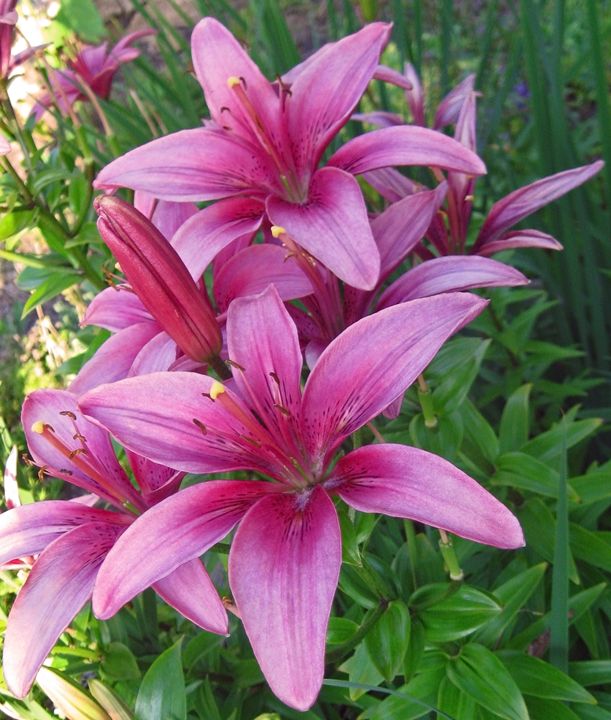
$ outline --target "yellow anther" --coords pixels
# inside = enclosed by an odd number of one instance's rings
[[[272,236],[276,239],[280,237],[282,235],[286,234],[286,231],[284,227],[276,225],[272,225],[270,229],[271,231]]]
[[[43,434],[45,427],[45,423],[42,421],[37,421],[32,424],[31,428],[32,432],[39,434]]]
[[[225,393],[225,386],[221,383],[217,381],[214,381],[210,389],[210,396],[212,400],[216,400],[219,395]]]
[[[241,80],[239,77],[235,76],[230,76],[227,80],[227,84],[230,89],[232,89],[236,86],[241,85]]]

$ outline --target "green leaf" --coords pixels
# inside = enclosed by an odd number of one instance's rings
[[[495,433],[491,425],[477,409],[469,399],[466,397],[461,409],[465,431],[465,439],[477,447],[484,459],[491,464],[494,464],[499,453],[499,442]],[[468,449],[464,451],[471,455]]]
[[[579,504],[584,505],[595,503],[601,500],[609,500],[611,497],[611,460],[601,466],[593,468],[583,475],[571,478],[571,485],[575,490],[579,498]]]
[[[599,531],[591,531],[586,529],[575,523],[570,523],[570,544],[573,554],[579,559],[601,569],[611,572],[611,533]]]
[[[590,418],[582,420],[574,420],[578,408],[574,408],[567,413],[562,421],[549,430],[532,439],[522,447],[522,451],[535,457],[544,462],[549,463],[557,461],[562,449],[563,438],[566,433],[566,448],[569,449],[596,431],[600,426],[602,421],[597,418]]]
[[[61,7],[55,18],[57,23],[73,31],[83,39],[89,42],[97,42],[107,34],[101,17],[93,1],[94,0],[62,0]]]
[[[54,183],[63,181],[71,177],[71,173],[65,168],[48,168],[37,173],[31,184],[31,187],[33,195],[37,195],[47,186]]]
[[[519,518],[526,537],[526,546],[537,553],[545,560],[553,563],[554,555],[555,529],[556,521],[548,507],[538,498],[534,498],[522,506],[519,512]],[[569,552],[569,579],[576,584],[580,583],[579,576],[573,559]]]
[[[351,639],[359,628],[359,625],[355,622],[347,618],[339,617],[331,617],[329,622],[326,641],[328,645],[339,645],[344,643]]]
[[[400,688],[378,705],[372,713],[365,714],[372,720],[412,720],[428,715],[429,711],[435,709],[434,704],[438,688],[443,676],[443,668],[435,671],[419,674],[408,683]],[[441,717],[448,718],[448,714],[444,713]]]
[[[569,665],[569,671],[572,678],[582,686],[603,685],[608,684],[611,677],[611,660],[607,659],[605,660],[595,660],[571,662]]]
[[[119,642],[111,642],[104,650],[104,656],[101,664],[101,668],[105,675],[118,680],[127,680],[140,678],[141,674],[136,658],[127,646]]]
[[[529,433],[529,396],[533,384],[526,384],[514,391],[508,398],[501,417],[499,433],[499,438],[500,450],[502,453],[519,449],[527,442]]]
[[[596,703],[595,698],[573,679],[556,667],[538,658],[527,654],[514,651],[500,651],[498,655],[511,674],[523,694],[546,699],[583,703]]]
[[[136,720],[186,720],[187,713],[185,684],[181,660],[182,638],[157,658],[146,673],[141,684],[136,701]]]
[[[403,665],[404,659],[410,639],[410,616],[407,606],[402,601],[396,600],[390,603],[382,615],[368,633],[365,639],[365,644],[372,662],[389,684],[398,673]]]
[[[517,616],[520,610],[526,603],[540,583],[548,566],[547,563],[540,563],[516,575],[493,591],[494,596],[502,607],[500,614],[477,632],[474,639],[485,645],[497,644],[500,638],[510,624]]]
[[[476,715],[476,702],[471,696],[463,692],[452,683],[445,676],[440,683],[437,698],[437,705],[443,711],[447,713],[456,720],[472,720]]]
[[[536,493],[543,496],[557,498],[558,492],[559,475],[553,468],[531,456],[520,452],[508,452],[499,457],[496,464],[496,472],[491,480],[491,484],[517,488]],[[578,499],[578,494],[568,485],[569,499],[575,503]]]
[[[427,642],[436,643],[450,642],[466,636],[499,615],[501,607],[494,599],[480,591],[468,585],[462,585],[455,593],[430,606],[419,614],[425,629]]]
[[[81,279],[79,275],[68,273],[54,273],[38,286],[25,303],[22,314],[22,319],[26,316],[39,305],[55,297],[63,291],[80,281]]]
[[[79,174],[72,177],[68,191],[69,204],[72,211],[79,219],[88,209],[90,193],[90,183],[84,175]]]
[[[379,602],[379,598],[374,589],[367,585],[358,572],[356,568],[348,564],[344,564],[341,570],[339,585],[340,589],[353,600],[366,609],[372,609],[377,606]]]
[[[603,582],[577,593],[569,598],[569,624],[573,624],[597,601],[607,588],[607,584]],[[545,616],[533,623],[509,641],[507,647],[515,649],[523,649],[533,642],[544,636],[550,625],[550,613],[547,613]]]
[[[4,214],[0,218],[0,240],[5,240],[17,234],[27,228],[32,228],[35,224],[35,220],[36,210],[20,209]]]
[[[485,340],[470,338],[460,338],[463,342],[461,349],[461,362],[452,371],[445,374],[442,381],[433,389],[433,401],[436,411],[448,414],[460,407],[467,395],[478,373],[481,364],[490,344],[491,340]]]
[[[559,701],[546,699],[537,698],[530,696],[526,700],[531,720],[580,720],[578,715],[577,715],[563,703]]]
[[[482,645],[472,643],[465,646],[458,657],[449,662],[447,666],[447,675],[450,681],[459,689],[472,697],[479,704],[505,720],[529,720],[527,708],[517,685],[499,658]]]
[[[354,654],[343,663],[339,668],[343,672],[348,674],[350,682],[358,684],[363,684],[375,686],[379,685],[383,681],[383,676],[373,663],[370,657],[364,642],[362,642],[357,648]],[[349,693],[350,699],[354,701],[363,695],[367,691],[360,688],[350,688]]]

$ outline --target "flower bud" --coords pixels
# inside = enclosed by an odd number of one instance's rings
[[[197,361],[206,361],[219,354],[222,346],[222,336],[215,314],[206,295],[200,292],[180,257],[170,244],[148,219],[132,206],[115,197],[106,196],[95,199],[95,207],[99,217],[97,225],[102,238],[118,261],[129,283],[144,305],[185,354]]]

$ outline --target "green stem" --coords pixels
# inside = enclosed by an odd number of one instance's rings
[[[445,531],[440,529],[439,531],[441,536],[439,543],[439,547],[445,563],[448,569],[451,581],[462,581],[464,578],[464,573],[461,568],[451,540]]]
[[[418,396],[426,427],[430,429],[437,427],[438,421],[434,411],[432,396],[428,385],[422,374],[418,378]]]
[[[388,606],[388,600],[385,598],[381,598],[378,604],[365,619],[351,638],[327,653],[326,660],[327,664],[336,664],[346,656],[353,648],[357,646],[382,615]]]
[[[406,537],[409,560],[410,560],[410,567],[413,585],[415,591],[418,587],[416,572],[416,568],[418,563],[418,555],[416,534],[413,522],[409,520],[404,520],[404,526]]]
[[[232,374],[230,370],[225,363],[218,355],[214,355],[207,359],[207,361],[210,366],[217,374],[221,380],[225,380],[231,378]]]

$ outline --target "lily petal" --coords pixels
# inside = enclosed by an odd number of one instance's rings
[[[524,538],[518,521],[508,509],[473,479],[444,459],[426,451],[403,445],[381,444],[359,448],[340,459],[329,482],[329,487],[351,506],[363,512],[382,513],[390,516],[407,518],[443,529],[468,539],[502,548],[516,548],[524,545]]]
[[[287,424],[293,426],[299,417],[301,397],[300,383],[302,364],[302,357],[296,328],[274,287],[270,285],[266,291],[254,297],[236,299],[229,308],[227,322],[227,346],[230,360],[238,365],[233,374],[240,395],[254,412],[258,414],[269,428],[273,428],[281,435],[294,435],[287,428]]]
[[[23,556],[37,554],[58,537],[80,525],[93,522],[124,524],[125,516],[105,510],[92,508],[72,501],[48,500],[28,504],[0,513],[0,564],[12,559]]]
[[[196,558],[180,566],[164,578],[156,582],[153,586],[154,590],[170,605],[192,622],[207,631],[227,636],[228,630],[228,623],[227,614],[222,602],[206,570],[200,560]]]
[[[107,340],[83,366],[69,387],[70,391],[76,395],[82,394],[102,384],[115,382],[128,376],[136,359],[143,348],[160,333],[161,327],[152,319],[132,325],[121,330]]]
[[[476,242],[476,249],[483,244],[499,238],[503,232],[511,227],[524,218],[582,184],[598,173],[605,164],[600,160],[590,164],[561,172],[541,179],[514,191],[494,204],[482,226]]]
[[[450,292],[462,291],[487,287],[508,287],[528,284],[528,279],[519,271],[505,264],[484,257],[474,256],[447,256],[423,262],[407,272],[385,290],[378,302],[379,309],[414,299]]]
[[[279,246],[268,244],[261,244],[244,248],[223,265],[215,275],[214,282],[214,294],[220,311],[225,312],[235,298],[259,294],[270,285],[274,286],[283,301],[293,300],[310,294],[314,291],[311,282],[297,263],[287,255],[287,250]]]
[[[320,357],[305,386],[302,405],[302,421],[313,456],[322,458],[342,440],[385,409],[410,385],[431,361],[445,340],[479,314],[487,303],[476,296],[465,293],[452,293],[413,301],[382,310],[357,322],[349,327],[330,344]]]
[[[533,229],[525,229],[506,233],[496,240],[489,240],[482,243],[477,250],[478,254],[485,256],[491,255],[495,253],[510,249],[533,247],[549,250],[560,251],[564,247],[554,237],[546,233]]]
[[[191,38],[193,64],[198,79],[204,91],[206,101],[212,117],[219,126],[225,126],[236,132],[251,138],[255,135],[248,125],[244,126],[244,108],[235,92],[228,83],[229,78],[239,78],[243,84],[243,90],[258,117],[267,130],[273,129],[275,138],[279,136],[280,101],[272,86],[227,28],[212,17],[206,17],[197,24]]]
[[[76,396],[69,392],[61,390],[41,389],[33,392],[26,398],[22,411],[22,422],[31,455],[39,466],[45,466],[50,474],[115,502],[117,498],[108,495],[105,489],[96,482],[96,476],[103,473],[105,483],[116,487],[118,492],[130,497],[134,491],[114,452],[108,433],[85,418],[79,409]],[[70,450],[82,448],[81,442],[86,442],[87,450],[87,458],[85,462],[98,472],[92,477],[78,460],[83,455],[75,454],[74,459],[68,457],[42,434],[37,431],[39,423],[50,426],[54,437]],[[76,432],[85,437],[84,441],[75,437]]]
[[[97,522],[86,524],[76,528],[57,539],[40,555],[11,609],[5,636],[3,662],[5,682],[16,697],[24,697],[30,689],[38,670],[61,634],[91,596],[93,586],[100,564],[122,529],[118,526]]]
[[[247,634],[258,662],[273,692],[291,707],[305,712],[315,701],[323,680],[326,631],[341,564],[341,539],[338,519],[332,502],[324,491],[317,486],[308,497],[291,494],[280,494],[264,498],[252,507],[241,522],[232,544],[229,560],[230,585]]]
[[[251,441],[252,429],[247,427],[220,403],[210,399],[210,392],[215,379],[192,372],[163,372],[138,376],[96,388],[79,399],[81,410],[107,429],[127,448],[160,464],[187,472],[204,473],[242,469],[255,469],[267,474],[271,470],[266,457]],[[238,397],[225,385],[225,391],[233,403],[243,408],[243,415],[248,416],[249,412]]]
[[[486,171],[484,163],[478,156],[453,139],[439,132],[418,126],[400,126],[380,129],[359,136],[346,143],[330,158],[329,163],[355,175],[379,168],[407,165],[419,165],[427,167],[436,167],[473,175],[483,175]]]
[[[386,200],[392,203],[396,202],[408,195],[413,194],[422,190],[422,186],[401,174],[401,173],[393,168],[388,167],[369,171],[362,174],[363,179],[369,184]]]
[[[302,205],[290,203],[278,197],[269,197],[267,203],[268,216],[273,224],[283,227],[294,240],[309,253],[322,263],[338,277],[351,285],[363,289],[372,289],[378,280],[379,268],[379,254],[371,232],[365,204],[358,183],[348,174],[335,168],[326,167],[316,172],[312,179],[308,201]]]
[[[371,23],[359,31],[330,45],[324,52],[314,55],[293,82],[287,102],[288,128],[298,173],[309,172],[318,165],[321,156],[331,139],[349,119],[352,111],[360,99],[377,69],[381,52],[389,37],[391,25],[383,23]]]
[[[185,563],[197,558],[216,543],[224,538],[254,502],[277,487],[270,483],[250,481],[206,481],[185,489],[149,509],[134,522],[116,543],[100,570],[93,595],[93,608],[97,617],[104,619],[112,616],[127,602],[140,592],[167,576]]]
[[[122,187],[146,191],[163,200],[188,201],[212,200],[241,194],[252,189],[267,187],[271,190],[276,186],[275,173],[266,156],[245,140],[228,132],[199,128],[177,132],[154,140],[119,157],[104,168],[98,175],[94,183],[96,189],[111,189]]]
[[[169,370],[175,362],[177,358],[178,350],[176,343],[166,332],[162,331],[157,334],[141,347],[130,368],[128,376],[142,375],[154,372],[158,372]]]
[[[263,203],[243,198],[229,198],[215,203],[205,208],[188,220],[172,238],[172,245],[181,258],[194,280],[198,281],[205,270],[221,250],[233,242],[246,236],[252,238],[260,227],[264,212]]]
[[[475,74],[470,74],[451,90],[440,103],[435,114],[434,129],[439,130],[447,125],[456,124],[460,114],[465,99],[473,93],[475,78]]]
[[[85,316],[81,323],[82,326],[94,325],[116,332],[132,325],[146,321],[154,322],[153,318],[135,293],[121,285],[117,287],[109,287],[97,294],[88,306]]]
[[[424,236],[435,214],[444,200],[447,188],[447,183],[443,182],[434,190],[419,192],[404,198],[398,202],[392,204],[380,215],[371,222],[372,231],[377,243],[381,259],[380,281],[386,278],[405,258],[408,254]]]

